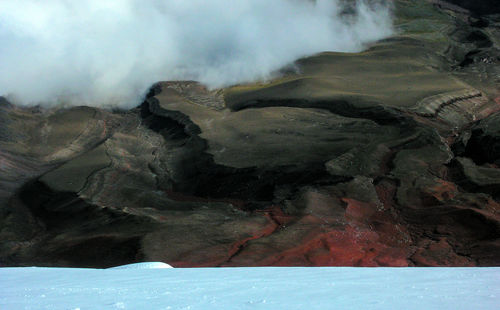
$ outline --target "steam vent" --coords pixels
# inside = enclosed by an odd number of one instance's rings
[[[359,52],[327,51],[309,53],[265,78],[216,87],[187,78],[155,82],[133,108],[115,108],[66,104],[37,105],[19,102],[3,88],[0,99],[0,266],[33,266],[107,267],[145,261],[165,262],[174,267],[257,266],[500,266],[500,7],[496,0],[393,0],[389,7],[394,30],[387,37],[365,44]],[[39,85],[20,81],[27,94]],[[3,81],[12,73],[0,69]]]

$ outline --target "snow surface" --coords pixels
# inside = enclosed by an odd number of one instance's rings
[[[173,267],[165,263],[161,262],[144,262],[142,263],[138,263],[130,264],[116,267],[108,268],[111,269],[158,269],[173,268]]]
[[[0,268],[0,310],[38,309],[63,309],[67,310],[106,309],[285,309],[448,309],[500,309],[500,268],[241,268],[143,269],[134,267],[122,269],[18,268]]]

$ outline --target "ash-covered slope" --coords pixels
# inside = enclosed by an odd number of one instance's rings
[[[269,83],[242,85],[212,91],[193,81],[156,83],[141,107],[125,112],[112,112],[93,108],[41,109],[16,107],[3,100],[0,104],[0,264],[104,267],[139,261],[161,261],[177,266],[316,266],[323,265],[364,266],[465,266],[500,265],[500,204],[499,136],[500,82],[499,22],[494,15],[473,16],[463,9],[420,1],[396,1],[396,23],[400,34],[380,42],[361,53],[323,53],[296,61],[301,73],[289,73]]]

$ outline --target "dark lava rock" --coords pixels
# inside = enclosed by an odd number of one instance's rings
[[[483,164],[485,163],[500,164],[500,114],[496,113],[472,127],[471,134],[465,149],[465,156],[472,158],[476,163]]]
[[[446,0],[446,1],[471,11],[475,14],[479,15],[498,14],[500,13],[500,7],[497,0]]]
[[[194,81],[159,82],[155,84],[140,107],[122,113],[87,107],[59,108],[21,108],[0,97],[0,266],[48,265],[54,266],[105,267],[141,261],[163,261],[176,267],[209,266],[479,266],[500,265],[500,172],[498,168],[500,91],[498,52],[500,44],[493,19],[478,24],[468,10],[433,5],[437,1],[395,1],[397,36],[375,43],[362,53],[322,53],[297,60],[298,73],[290,71],[271,81],[211,90]]]

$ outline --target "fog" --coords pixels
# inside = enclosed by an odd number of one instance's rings
[[[58,104],[131,107],[138,104],[149,87],[155,82],[165,80],[197,80],[214,89],[234,84],[268,79],[276,75],[276,71],[301,57],[324,51],[354,52],[362,50],[367,43],[389,36],[393,30],[389,5],[369,5],[364,1],[358,1],[355,8],[347,11],[340,0],[120,0],[113,1],[93,0],[80,1],[63,0],[0,0],[0,93],[16,103],[26,105],[43,104],[47,106]]]

